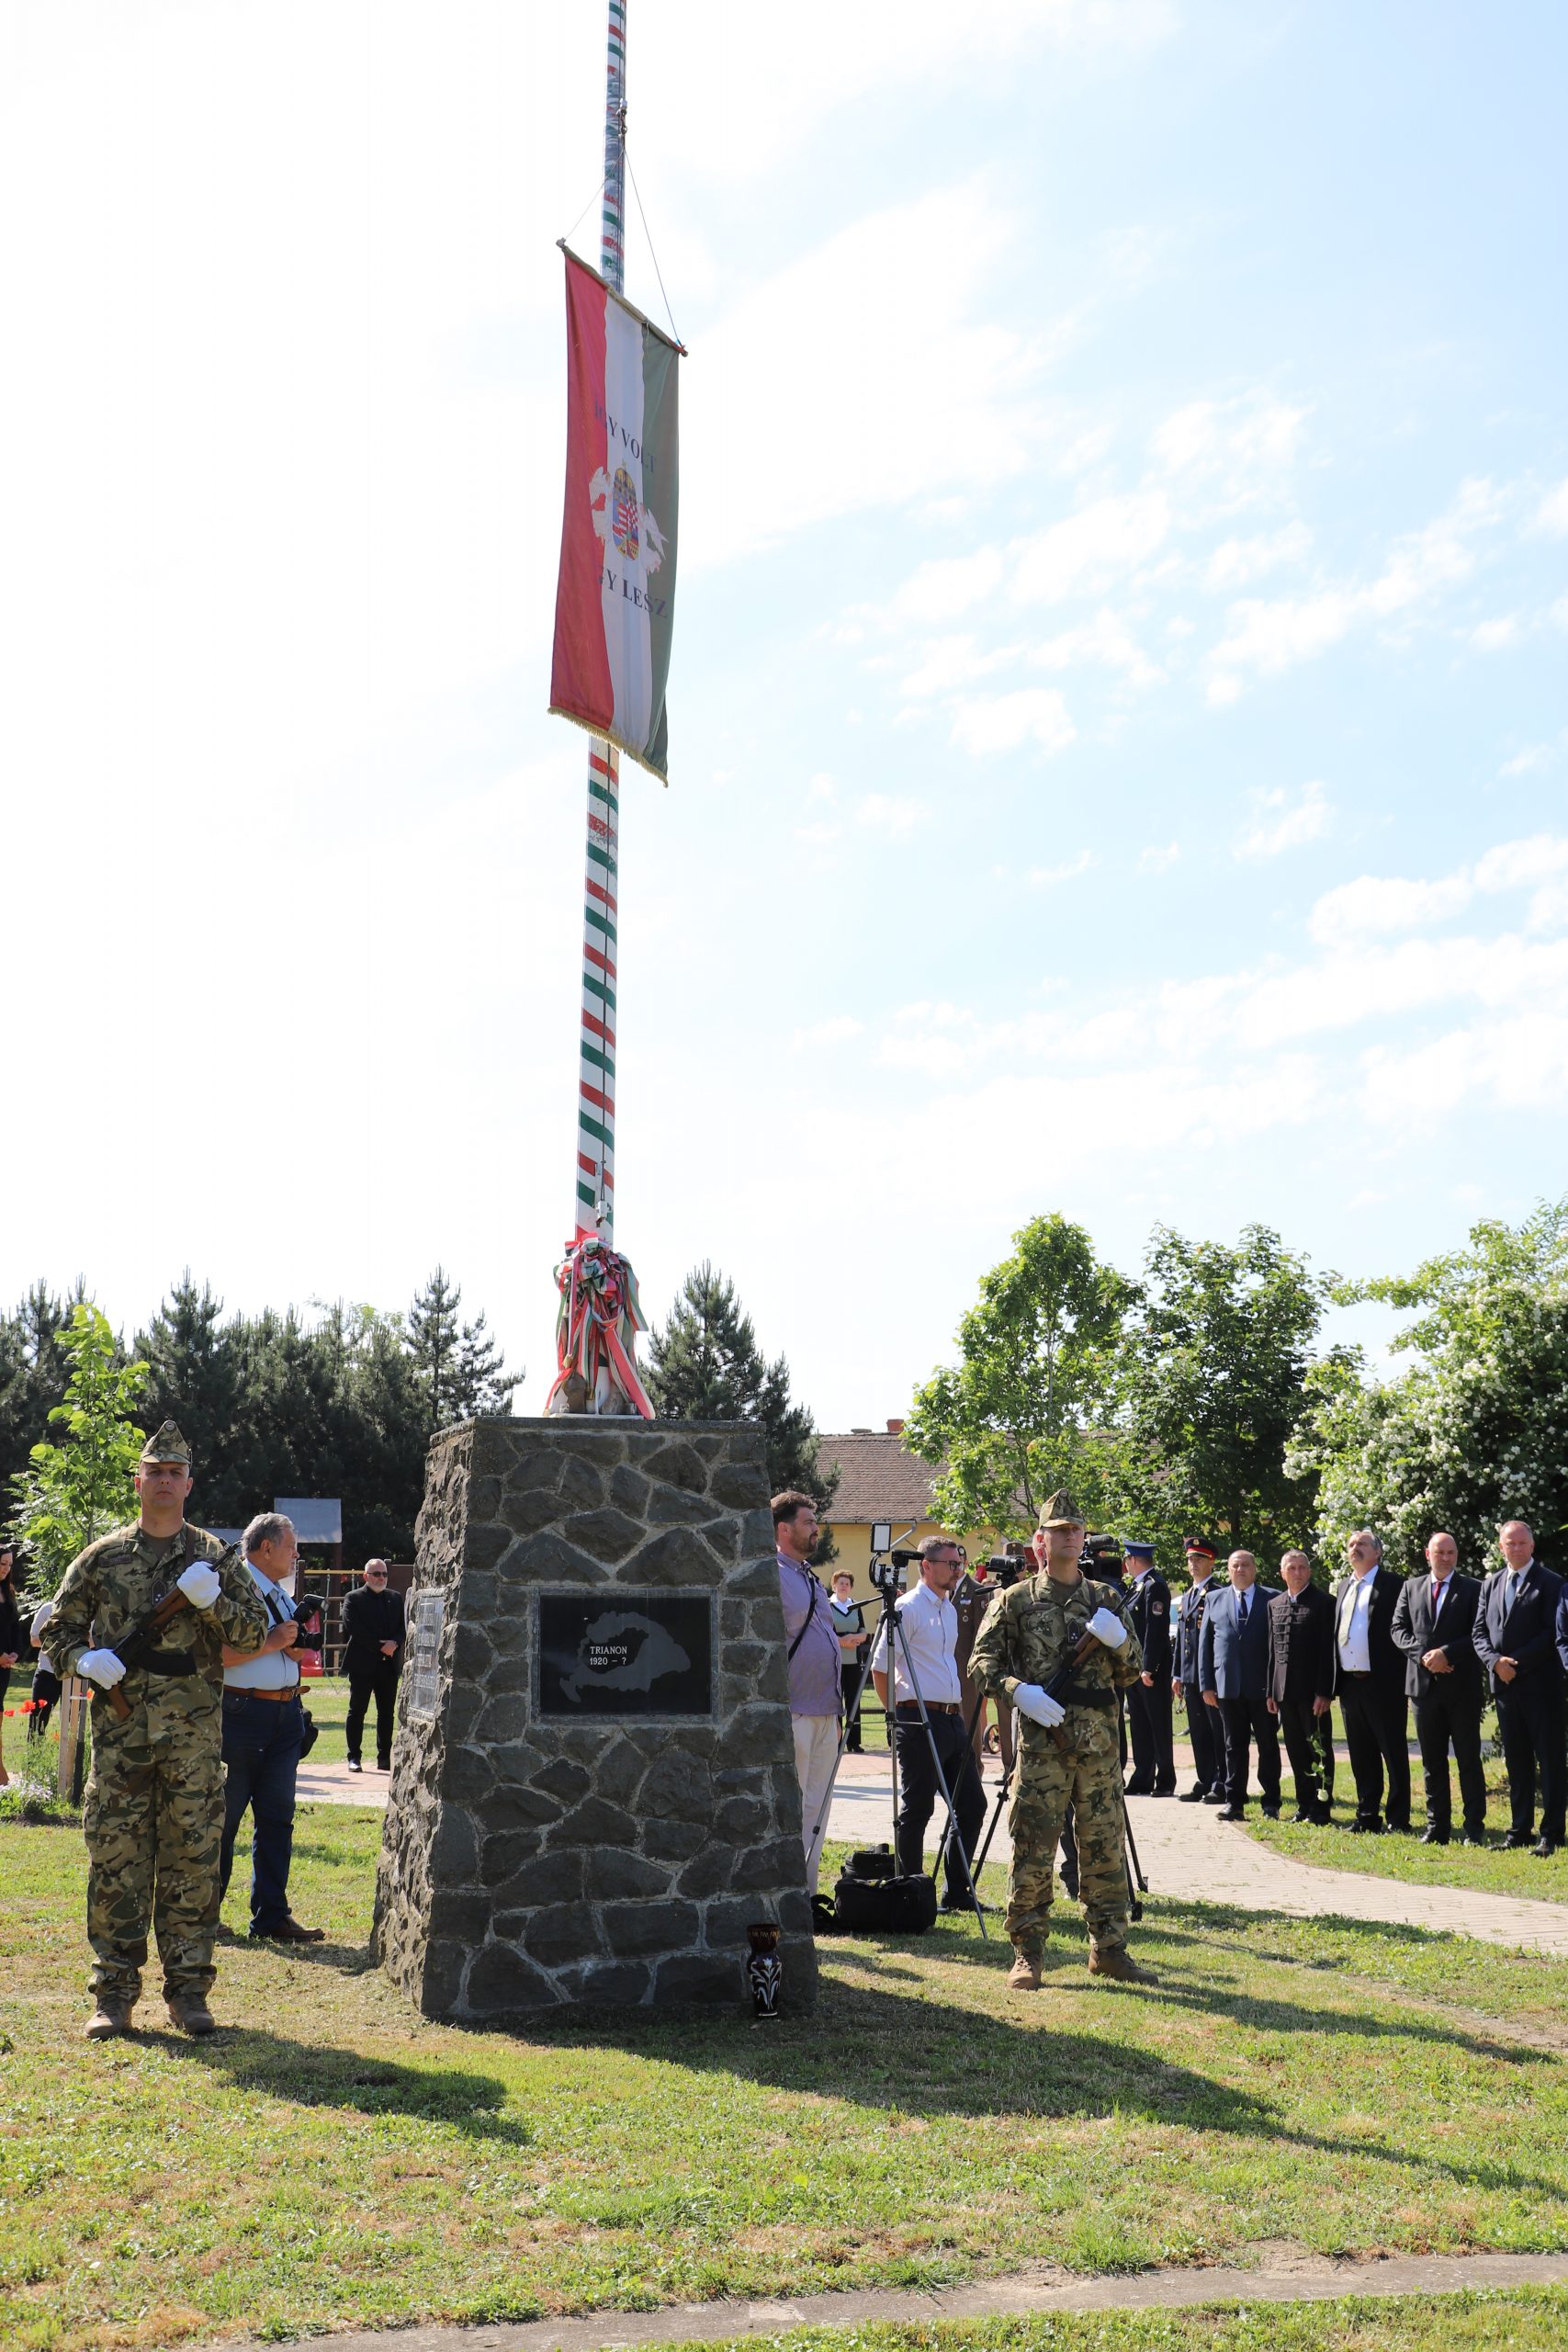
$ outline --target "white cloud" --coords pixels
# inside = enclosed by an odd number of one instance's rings
[[[860,826],[874,831],[890,840],[906,840],[928,821],[930,811],[926,804],[911,798],[873,792],[863,797],[855,808],[855,820]]]
[[[851,1041],[863,1034],[864,1023],[848,1013],[827,1017],[814,1023],[796,1029],[792,1035],[789,1047],[792,1053],[829,1047]]]
[[[1205,400],[1190,402],[1166,419],[1151,436],[1151,452],[1167,473],[1215,489],[1223,504],[1247,503],[1260,487],[1284,472],[1293,458],[1307,411],[1292,407],[1265,393],[1254,392],[1225,402]]]
[[[1549,833],[1542,833],[1495,845],[1484,854],[1476,865],[1474,876],[1477,888],[1489,893],[1533,886],[1568,872],[1568,839]]]
[[[1356,624],[1405,616],[1469,576],[1475,563],[1473,539],[1496,522],[1504,501],[1490,481],[1472,480],[1463,483],[1449,511],[1420,530],[1393,541],[1380,572],[1370,583],[1325,587],[1303,597],[1274,600],[1241,599],[1229,608],[1227,634],[1213,652],[1209,699],[1215,703],[1234,702],[1240,689],[1238,673],[1249,670],[1260,676],[1274,675],[1324,652],[1343,639]]]
[[[1478,650],[1485,652],[1502,650],[1517,640],[1519,631],[1518,615],[1515,614],[1497,616],[1479,624],[1471,632],[1471,642]]]
[[[1504,763],[1499,771],[1500,775],[1507,777],[1534,772],[1549,764],[1552,757],[1552,746],[1538,744],[1526,747]]]
[[[993,592],[1002,578],[1001,552],[993,547],[984,547],[969,556],[929,560],[919,566],[896,594],[891,608],[894,620],[909,620],[920,624],[940,624],[953,618]]]
[[[1239,860],[1265,860],[1321,837],[1329,828],[1334,811],[1321,783],[1313,780],[1293,797],[1286,787],[1255,789],[1249,796],[1253,813],[1250,824],[1233,847],[1233,855]]]
[[[1301,562],[1311,549],[1313,533],[1298,519],[1272,534],[1227,538],[1210,557],[1202,574],[1204,587],[1215,591],[1234,591],[1285,564]]]
[[[1076,738],[1076,730],[1062,695],[1055,689],[1028,688],[999,695],[969,697],[958,703],[953,720],[953,741],[976,756],[1016,749],[1030,741],[1049,757],[1066,749]]]
[[[1050,886],[1076,878],[1089,870],[1097,862],[1093,851],[1086,849],[1074,859],[1055,866],[1040,866],[1030,869],[1024,878],[1030,886],[1038,888]]]
[[[1167,673],[1146,656],[1120,615],[1103,607],[1093,619],[1042,643],[1029,655],[1032,665],[1049,670],[1064,670],[1093,665],[1122,673],[1130,684],[1142,688],[1161,683]]]
[[[1167,846],[1148,845],[1143,850],[1138,860],[1138,872],[1147,874],[1158,874],[1167,871],[1180,859],[1181,852],[1179,843],[1172,842]]]
[[[901,682],[902,693],[916,699],[938,694],[950,693],[1007,665],[1016,658],[1016,649],[1006,646],[983,652],[974,635],[959,634],[926,641],[919,662]]]
[[[1312,938],[1327,947],[1367,945],[1390,933],[1427,929],[1463,910],[1472,897],[1472,885],[1468,875],[1461,873],[1430,881],[1362,876],[1336,888],[1316,899],[1307,924]]]
[[[1555,536],[1568,536],[1568,480],[1564,480],[1547,495],[1534,517],[1533,528]]]
[[[1077,514],[1058,522],[1022,542],[1018,549],[1013,582],[1015,594],[1025,601],[1060,601],[1072,594],[1100,593],[1152,556],[1165,541],[1172,523],[1169,502],[1164,491],[1154,490],[1103,497]]]

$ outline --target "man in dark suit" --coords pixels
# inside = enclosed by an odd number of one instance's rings
[[[1452,1535],[1441,1531],[1431,1537],[1424,1550],[1429,1573],[1406,1578],[1398,1596],[1392,1625],[1393,1639],[1406,1658],[1406,1693],[1413,1702],[1425,1783],[1427,1823],[1421,1842],[1447,1845],[1452,1837],[1449,1749],[1451,1745],[1458,1770],[1462,1809],[1462,1843],[1483,1845],[1486,1796],[1479,1727],[1484,1701],[1484,1680],[1472,1637],[1481,1589],[1476,1580],[1456,1574],[1458,1548]]]
[[[1533,1532],[1527,1522],[1514,1519],[1498,1529],[1498,1541],[1504,1565],[1485,1578],[1472,1636],[1478,1657],[1490,1673],[1509,1787],[1511,1826],[1505,1843],[1515,1848],[1531,1845],[1537,1771],[1540,1781],[1540,1829],[1532,1852],[1544,1859],[1563,1843],[1565,1796],[1563,1674],[1555,1641],[1564,1582],[1535,1559]]]
[[[1383,1827],[1382,1807],[1385,1767],[1387,1778],[1387,1827],[1392,1831],[1409,1831],[1411,1802],[1404,1654],[1393,1644],[1392,1626],[1402,1579],[1381,1565],[1382,1546],[1374,1533],[1365,1529],[1354,1532],[1346,1547],[1349,1571],[1336,1589],[1336,1690],[1340,1702],[1357,1798],[1353,1833],[1377,1833]]]
[[[1189,1538],[1183,1550],[1191,1583],[1174,1603],[1170,1619],[1172,1647],[1172,1699],[1183,1698],[1196,1778],[1192,1788],[1181,1795],[1180,1802],[1224,1803],[1223,1739],[1217,1719],[1203,1704],[1201,1678],[1201,1642],[1205,1613],[1216,1589],[1213,1581],[1214,1547],[1204,1539]]]
[[[1201,1676],[1204,1702],[1218,1709],[1224,1730],[1226,1804],[1218,1817],[1237,1822],[1244,1819],[1251,1747],[1256,1742],[1262,1811],[1266,1817],[1278,1818],[1280,1798],[1280,1762],[1277,1724],[1268,1706],[1269,1607],[1275,1589],[1258,1584],[1256,1558],[1248,1550],[1232,1552],[1227,1566],[1229,1588],[1213,1598],[1206,1611],[1201,1646]]]
[[[389,1564],[377,1557],[365,1563],[361,1584],[344,1600],[342,1622],[344,1642],[343,1669],[349,1680],[351,1692],[345,1728],[348,1770],[361,1772],[361,1744],[367,1711],[375,1698],[378,1770],[389,1770],[394,1729],[396,1696],[402,1666],[405,1626],[403,1598],[389,1587]]]
[[[1328,1592],[1314,1584],[1308,1555],[1292,1549],[1283,1555],[1280,1565],[1285,1589],[1269,1601],[1268,1706],[1280,1724],[1295,1783],[1296,1822],[1321,1826],[1329,1822],[1334,1774],[1331,1715],[1335,1667],[1335,1608]]]
[[[1176,1778],[1173,1750],[1171,1681],[1171,1598],[1168,1585],[1154,1566],[1154,1545],[1144,1543],[1128,1543],[1125,1553],[1133,1578],[1125,1616],[1140,1641],[1144,1665],[1139,1681],[1129,1688],[1128,1705],[1134,1770],[1126,1784],[1127,1792],[1168,1797],[1175,1792]]]

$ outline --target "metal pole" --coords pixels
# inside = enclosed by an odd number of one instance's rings
[[[608,1245],[614,1240],[614,1164],[618,833],[618,754],[609,742],[594,739],[589,747],[580,1062],[580,1093],[574,1198],[574,1239],[596,1234]],[[601,274],[616,291],[624,290],[625,98],[626,0],[608,0],[604,166],[600,257]]]

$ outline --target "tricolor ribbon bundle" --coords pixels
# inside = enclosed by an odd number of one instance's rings
[[[555,1272],[560,1297],[557,1327],[558,1371],[546,1410],[574,1373],[585,1382],[591,1398],[597,1396],[600,1374],[604,1370],[644,1419],[655,1419],[654,1408],[639,1379],[635,1363],[636,1334],[646,1328],[634,1273],[626,1259],[605,1245],[595,1234],[579,1238]]]

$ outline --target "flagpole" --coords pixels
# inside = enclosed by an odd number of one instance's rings
[[[618,752],[609,741],[592,738],[588,757],[578,1114],[572,1246],[557,1277],[561,1295],[557,1380],[547,1409],[651,1413],[630,1352],[641,1320],[631,1269],[615,1261],[615,1143],[619,786]],[[626,0],[608,0],[604,182],[600,252],[600,273],[617,293],[624,292]],[[607,1318],[617,1327],[621,1350],[600,1355],[596,1371],[584,1356],[594,1323]],[[591,1295],[598,1303],[598,1315],[586,1312]]]

